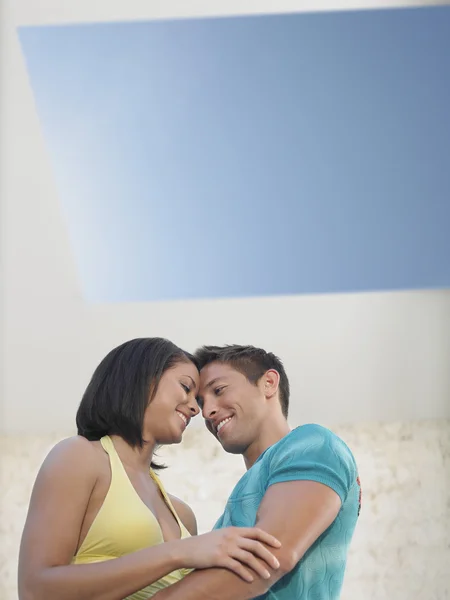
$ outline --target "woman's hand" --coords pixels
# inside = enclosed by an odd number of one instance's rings
[[[271,574],[267,568],[278,569],[280,565],[277,559],[266,546],[273,548],[280,548],[281,544],[276,538],[258,528],[228,527],[182,540],[186,554],[186,563],[188,568],[201,569],[216,567],[228,568],[247,582],[251,582],[255,579],[252,572],[265,579],[269,578]]]

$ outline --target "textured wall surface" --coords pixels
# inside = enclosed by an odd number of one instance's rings
[[[347,600],[445,600],[450,598],[450,421],[413,423],[365,424],[332,427],[352,448],[359,464],[363,493],[363,505],[359,524],[353,541],[342,599]],[[160,450],[160,458],[171,467],[161,475],[169,491],[189,502],[197,514],[200,532],[208,530],[220,514],[231,488],[243,472],[241,458],[224,454],[213,438],[204,429],[192,429],[186,433],[183,445]],[[17,598],[16,581],[18,547],[33,481],[42,460],[52,445],[64,435],[41,437],[4,436],[0,438],[1,473],[0,542],[0,600],[13,600]]]

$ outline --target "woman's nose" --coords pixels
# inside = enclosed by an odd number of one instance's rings
[[[193,417],[199,414],[200,410],[197,402],[196,399],[190,399],[188,403],[188,407],[191,413],[192,417]]]

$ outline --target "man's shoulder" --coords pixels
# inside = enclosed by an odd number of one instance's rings
[[[267,488],[277,483],[305,480],[325,484],[338,494],[342,502],[346,501],[349,490],[355,484],[357,477],[357,468],[353,455],[342,439],[325,427],[315,424],[308,424],[294,429],[274,446],[270,450],[264,458],[264,468],[261,474]]]
[[[319,424],[312,423],[302,425],[297,427],[291,431],[272,448],[273,452],[308,448],[312,448],[328,444],[335,444],[340,445],[345,443],[336,434],[329,429]]]
[[[300,426],[295,428],[270,449],[265,458],[268,465],[287,460],[295,462],[295,456],[307,458],[313,461],[315,457],[326,462],[331,461],[340,464],[350,466],[356,466],[354,457],[350,449],[343,440],[339,436],[329,429],[319,424],[312,423]]]

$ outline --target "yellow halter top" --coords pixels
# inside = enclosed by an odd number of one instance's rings
[[[143,502],[135,490],[130,480],[109,436],[105,436],[100,441],[104,449],[109,456],[111,468],[111,483],[105,499],[80,548],[72,560],[72,564],[85,564],[114,559],[142,549],[164,543],[163,535],[159,524],[153,513]],[[162,589],[182,579],[191,570],[181,569],[169,574],[142,590],[130,596],[125,600],[146,600]],[[158,486],[167,504],[177,521],[181,531],[181,538],[190,537],[189,533],[180,520],[171,502],[158,477],[150,469],[150,475]]]

